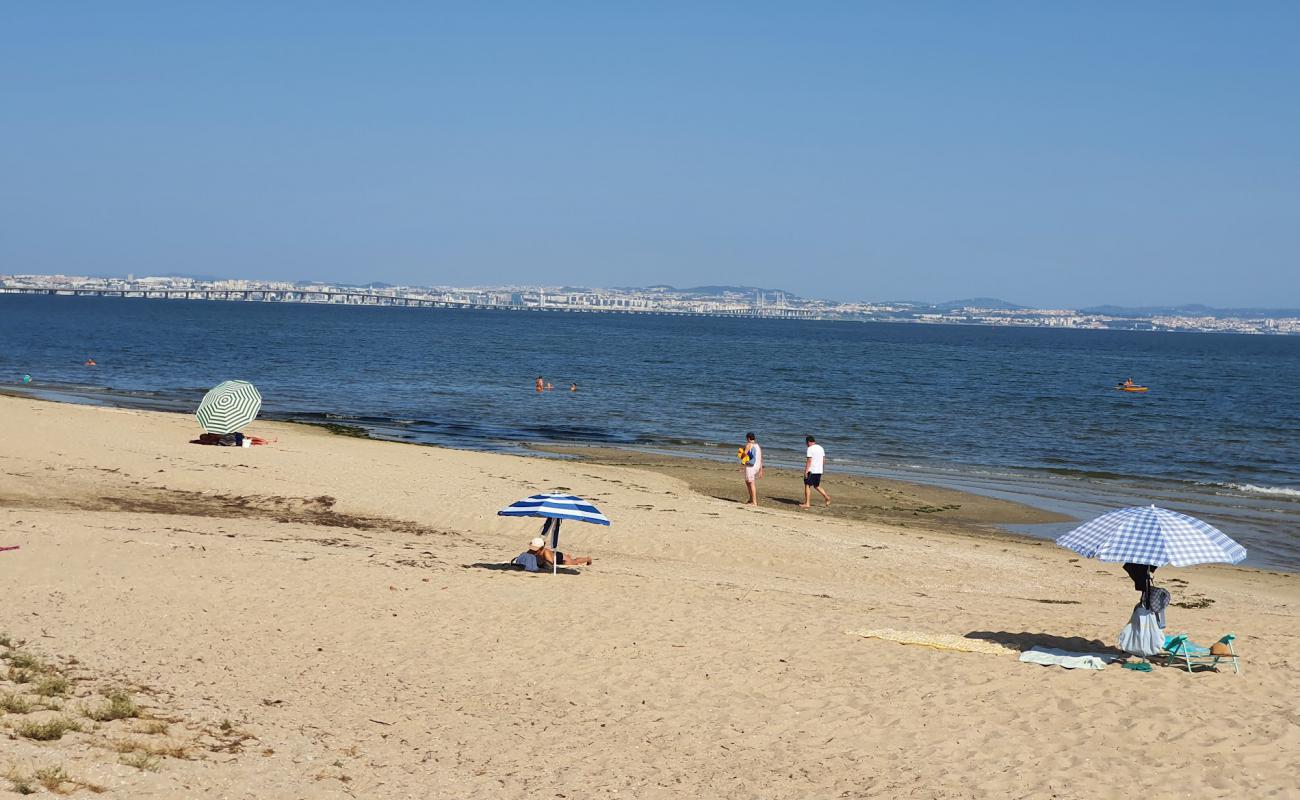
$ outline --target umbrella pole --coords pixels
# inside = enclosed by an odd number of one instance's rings
[[[561,520],[555,517],[552,536],[553,566],[553,575],[557,574],[559,554],[558,547],[559,535]]]
[[[552,525],[553,520],[550,518],[545,518],[540,534],[540,538],[542,539],[544,544]]]

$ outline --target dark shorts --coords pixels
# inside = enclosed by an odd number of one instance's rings
[[[806,473],[804,479],[805,486],[813,487],[819,487],[822,477],[822,473]]]

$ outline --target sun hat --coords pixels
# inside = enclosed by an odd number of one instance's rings
[[[534,537],[530,542],[530,550],[534,550],[539,549],[543,547],[545,543],[544,539],[540,537]]]

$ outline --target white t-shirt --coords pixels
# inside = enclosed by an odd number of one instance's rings
[[[822,474],[824,471],[825,450],[819,444],[813,443],[807,447],[806,455],[811,460],[808,471],[813,474]]]

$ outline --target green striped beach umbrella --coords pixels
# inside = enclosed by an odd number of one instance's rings
[[[216,434],[224,434],[236,432],[256,419],[262,403],[261,395],[252,384],[241,380],[230,380],[222,383],[210,390],[204,397],[195,414],[198,421],[206,432]]]

